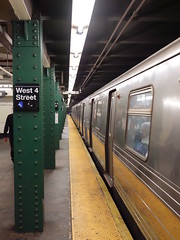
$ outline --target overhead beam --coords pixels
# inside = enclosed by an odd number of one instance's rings
[[[10,3],[15,13],[19,20],[31,20],[32,14],[32,9],[31,4],[29,0],[25,2],[24,0],[20,0],[16,1],[12,0],[9,0]]]
[[[8,51],[9,52],[11,53],[12,51],[12,40],[5,30],[4,30],[2,26],[0,26],[0,41],[2,44]]]
[[[10,54],[4,53],[0,53],[0,60],[12,60],[12,55]]]
[[[12,74],[6,70],[2,67],[0,65],[0,70],[2,71],[10,77],[12,77]]]
[[[21,0],[16,1],[12,0],[9,0],[10,3],[16,15],[19,20],[31,20],[32,14],[32,4],[30,0],[25,0],[27,1]],[[43,66],[46,67],[50,67],[50,59],[47,53],[46,46],[44,43],[43,48]]]

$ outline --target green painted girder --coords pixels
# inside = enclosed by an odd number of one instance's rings
[[[45,135],[44,142],[44,168],[47,169],[55,169],[55,108],[54,104],[55,98],[55,69],[53,68],[44,68],[44,137]]]
[[[66,111],[66,107],[64,101],[63,95],[60,93],[60,100],[61,104],[59,116],[60,128],[60,138],[61,138],[63,131],[65,121]]]
[[[28,111],[23,112],[14,111],[14,181],[15,203],[15,229],[19,232],[35,232],[43,231],[43,207],[44,185],[44,173],[43,175],[44,164],[43,157],[44,159],[43,122],[43,86],[42,63],[42,24],[35,20],[33,21],[19,21],[13,22],[13,78],[14,90],[16,85],[17,84],[39,84],[39,111],[30,112]]]
[[[55,148],[56,150],[60,148],[59,142],[60,138],[60,126],[59,117],[60,105],[59,90],[59,83],[57,82],[55,82],[55,106],[56,104],[55,111]]]

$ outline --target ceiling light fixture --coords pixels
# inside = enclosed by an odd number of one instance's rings
[[[73,90],[77,74],[80,61],[85,42],[93,10],[95,2],[95,0],[73,0],[72,9],[72,15],[71,32],[70,53],[69,77],[69,81],[68,90],[69,94],[68,97],[68,101],[67,105],[69,106],[69,104],[71,100],[71,93]]]

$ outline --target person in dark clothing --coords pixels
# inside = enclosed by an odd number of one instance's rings
[[[144,156],[147,157],[148,153],[149,143],[149,139],[150,123],[148,122],[144,122],[141,126],[141,138],[140,136],[138,142],[137,140],[135,145],[134,147],[134,150]]]
[[[6,143],[7,141],[8,133],[9,131],[9,140],[11,148],[11,159],[14,164],[13,148],[13,112],[11,115],[10,113],[7,117],[6,122],[4,128],[4,139]]]

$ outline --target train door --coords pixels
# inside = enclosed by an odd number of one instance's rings
[[[77,128],[80,129],[80,105],[78,105],[77,108]]]
[[[105,177],[110,186],[113,186],[113,144],[114,130],[115,116],[116,98],[116,91],[114,90],[109,93],[108,106],[108,110],[107,114],[108,118],[107,120],[106,139],[106,145],[105,143],[106,149],[106,170]]]
[[[87,116],[87,107],[88,107],[85,103],[84,108],[84,125],[83,123],[84,129],[83,130],[84,136],[86,143],[88,141],[87,138],[88,137],[87,128],[89,119],[88,121]]]
[[[82,113],[81,118],[82,116],[81,120],[81,124],[82,126],[81,133],[84,138],[84,113],[85,103],[83,103],[82,106]]]
[[[90,116],[89,131],[89,138],[90,150],[92,150],[92,125],[93,113],[94,103],[94,99],[92,99],[91,102],[91,108],[90,112],[91,110]]]
[[[79,103],[78,108],[78,128],[80,132],[80,123],[81,109],[81,105]]]

